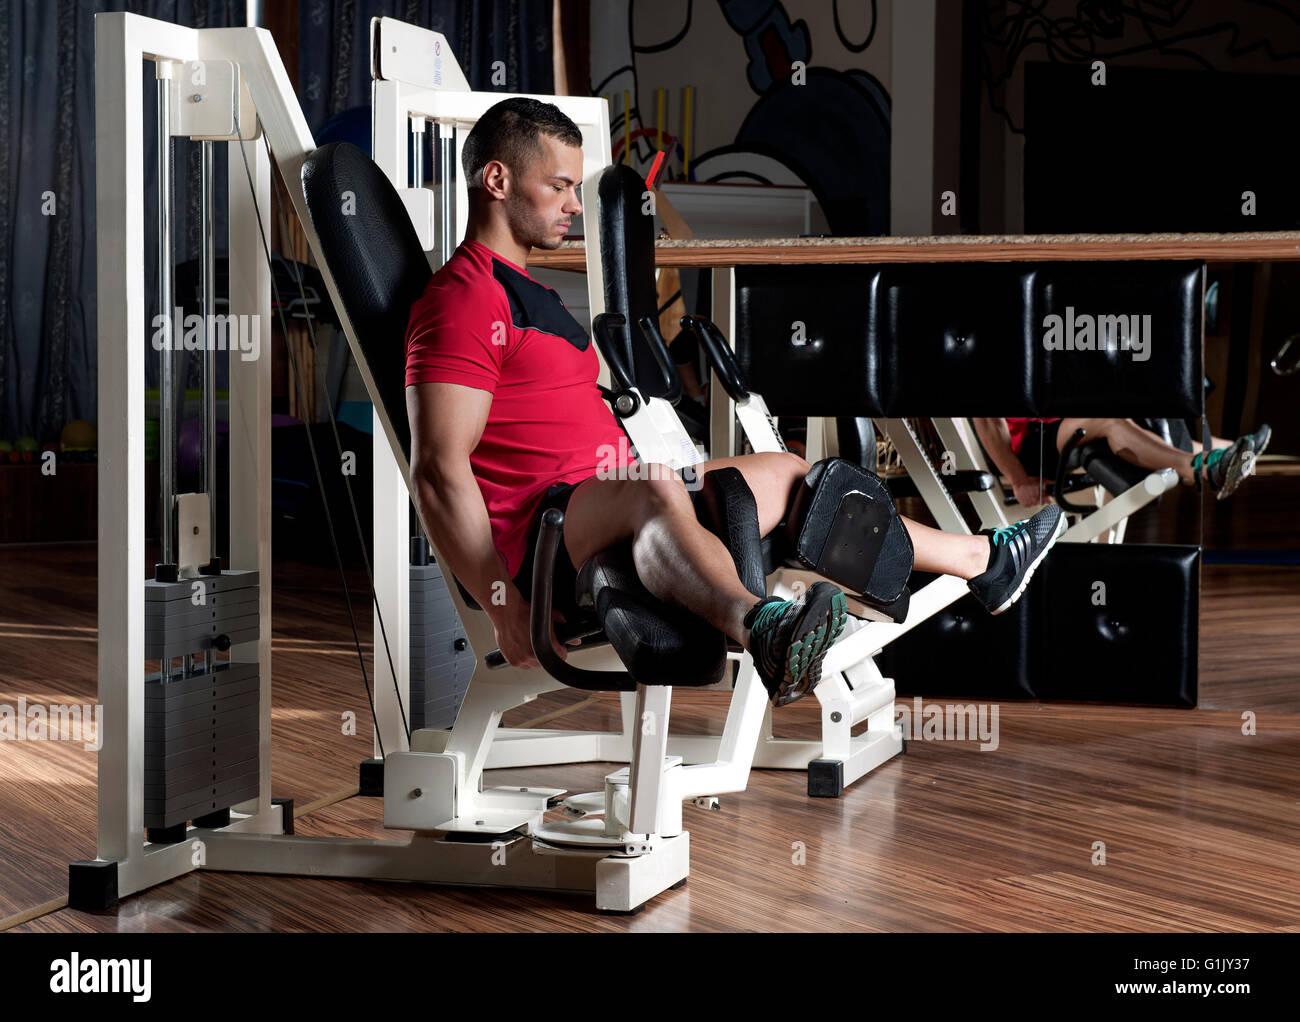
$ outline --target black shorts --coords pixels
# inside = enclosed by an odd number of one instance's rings
[[[1027,423],[1027,429],[1018,456],[1021,463],[1030,474],[1051,480],[1055,479],[1059,464],[1059,453],[1057,443],[1060,421],[1044,422],[1032,420]]]
[[[557,483],[548,487],[539,505],[530,528],[523,562],[513,581],[525,599],[531,601],[535,553],[540,532],[541,518],[548,509],[557,508],[564,512],[574,491],[584,480],[574,483]],[[562,540],[557,551],[552,577],[553,593],[553,607],[559,609],[568,623],[572,623],[584,613],[577,605],[575,593],[577,571]],[[691,483],[686,469],[678,471],[688,483],[688,491],[694,505],[700,491],[698,486]]]
[[[535,553],[539,536],[542,516],[548,510],[555,507],[564,512],[574,490],[581,483],[559,483],[548,487],[536,512],[528,536],[523,562],[513,581],[525,599],[531,601]],[[575,596],[577,572],[569,556],[565,543],[561,540],[557,552],[552,576],[553,588],[552,604],[554,608],[559,609],[567,622],[572,623],[580,615]]]

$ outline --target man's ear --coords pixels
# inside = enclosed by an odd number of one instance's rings
[[[510,169],[500,160],[488,161],[484,168],[482,177],[484,190],[494,199],[504,199],[511,185]]]

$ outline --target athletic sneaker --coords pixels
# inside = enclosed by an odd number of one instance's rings
[[[1200,452],[1193,457],[1192,467],[1194,473],[1203,475],[1218,500],[1222,500],[1233,494],[1243,480],[1254,472],[1256,455],[1251,437],[1243,436],[1227,448],[1218,448],[1208,453]]]
[[[968,581],[969,588],[993,615],[999,615],[1012,606],[1024,592],[1037,566],[1067,527],[1066,515],[1058,505],[1049,505],[1033,516],[1008,527],[995,530],[985,530],[980,534],[989,536],[991,548],[989,566],[985,572]]]
[[[1251,434],[1246,435],[1245,439],[1250,441],[1253,452],[1257,457],[1264,453],[1271,439],[1271,428],[1266,424],[1262,424]]]
[[[783,706],[800,698],[817,685],[821,677],[821,667],[824,656],[842,632],[847,615],[847,604],[843,593],[833,584],[824,581],[815,583],[795,601],[768,597],[756,604],[745,617],[744,623],[751,633],[751,646],[754,663],[775,706]]]

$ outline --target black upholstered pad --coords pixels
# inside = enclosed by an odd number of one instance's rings
[[[1191,546],[1142,544],[1058,543],[1039,567],[1022,599],[1005,614],[992,618],[971,595],[961,599],[886,647],[879,660],[882,671],[897,677],[900,695],[1060,699],[1180,706],[1194,706],[1197,698],[1199,549]],[[913,588],[926,580],[914,576]]]
[[[405,399],[405,334],[411,309],[433,274],[406,209],[388,178],[362,150],[348,143],[331,143],[314,150],[304,161],[301,173],[306,204],[327,265],[379,392],[376,396],[409,463],[410,435]]]
[[[630,675],[640,683],[649,685],[706,686],[720,681],[724,673],[727,649],[725,636],[704,620],[654,598],[644,587],[635,570],[630,543],[598,553],[584,562],[578,573],[579,602],[593,607],[607,638]]]
[[[730,339],[749,390],[762,395],[773,415],[872,416],[885,414],[882,363],[881,331],[877,323],[879,274],[873,266],[737,266],[735,335]]]
[[[623,363],[631,367],[636,387],[647,397],[667,397],[665,383],[637,324],[640,317],[649,316],[657,325],[658,313],[654,260],[654,217],[642,212],[646,188],[645,181],[629,166],[616,164],[602,172],[598,185],[598,215],[604,283],[605,312],[623,314],[626,324],[616,332],[614,343],[618,344]]]
[[[704,527],[721,539],[731,553],[739,578],[748,590],[761,600],[766,594],[766,575],[756,501],[742,473],[733,466],[708,471],[700,481],[700,494],[695,505],[697,518]]]
[[[1203,406],[1202,340],[1204,297],[1204,270],[1200,262],[1132,262],[1048,263],[1039,265],[1033,277],[1033,308],[1029,318],[1037,348],[1037,404],[1043,416],[1199,417]],[[1099,331],[1102,317],[1149,317],[1148,351],[1124,351],[1044,351],[1042,323],[1052,314],[1067,322],[1072,309],[1076,317],[1090,316]]]
[[[858,266],[737,267],[735,353],[750,385],[777,415],[862,416],[1063,416],[1074,415],[1198,417],[1202,408],[1202,264],[1145,261],[1112,263],[923,264]],[[1118,316],[1150,328],[1146,350],[1056,350],[1047,324],[1052,315],[1071,325],[1071,341],[1096,343],[1103,316],[1113,328]]]

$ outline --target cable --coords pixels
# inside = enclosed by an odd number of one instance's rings
[[[404,730],[409,744],[410,730],[397,681],[397,673],[393,664],[380,604],[375,593],[373,574],[354,496],[349,479],[345,476],[344,481],[369,585],[369,590],[375,610]],[[291,268],[302,302],[306,307],[306,297],[297,254],[284,210],[284,204],[277,201],[276,205],[280,218],[281,229],[291,254]],[[342,458],[342,445],[337,426],[335,411],[326,393],[326,406],[337,450]],[[318,353],[311,316],[305,318],[309,340],[313,353]],[[264,131],[262,136],[268,159],[274,160]],[[301,377],[298,388],[302,389]]]
[[[308,444],[317,481],[321,494],[329,536],[340,576],[364,685],[366,691],[381,757],[386,754],[383,743],[360,642],[357,625],[332,515],[329,509],[319,458],[309,424],[304,423]],[[305,389],[298,366],[288,342],[288,331],[274,273],[274,264],[269,249],[268,240],[246,154],[241,143],[240,151],[258,224],[263,250],[271,276],[271,284],[275,299],[276,309],[286,343],[286,350],[300,393]],[[409,741],[409,729],[399,695],[398,703],[402,721]],[[371,596],[375,599],[373,581],[367,557],[366,564]],[[236,136],[242,139],[242,133],[236,111],[235,118]],[[315,349],[314,334],[308,318],[309,339]],[[345,487],[352,499],[350,483],[345,479]],[[387,638],[381,623],[381,631],[387,651]],[[269,144],[263,131],[263,139],[270,155]],[[364,536],[360,536],[361,544],[364,558]],[[338,441],[340,460],[342,456],[341,441]],[[391,651],[387,652],[391,670]],[[354,517],[356,502],[352,501]],[[333,423],[333,411],[331,407],[330,414]],[[299,277],[298,283],[301,290],[302,285]],[[338,436],[335,426],[336,442]],[[377,598],[375,604],[378,611]]]

